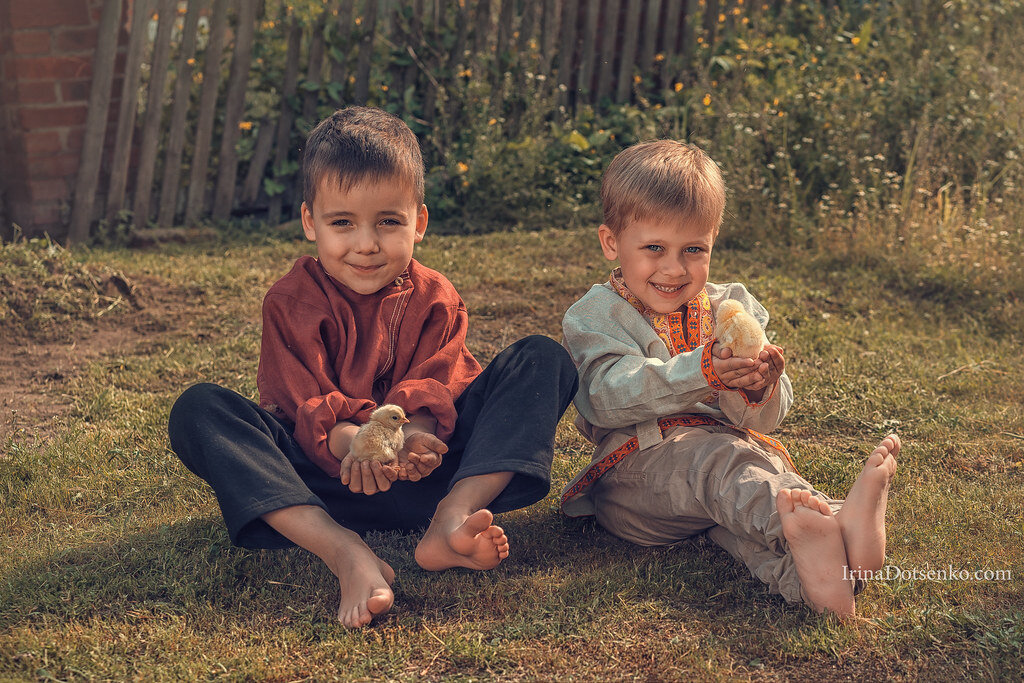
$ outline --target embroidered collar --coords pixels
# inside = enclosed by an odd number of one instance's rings
[[[684,352],[692,351],[712,341],[713,329],[713,322],[711,304],[707,293],[703,290],[678,311],[666,314],[657,313],[644,305],[642,301],[631,292],[625,284],[621,272],[621,268],[615,268],[609,277],[609,281],[614,290],[634,307],[652,327],[658,336],[666,345],[671,356]]]

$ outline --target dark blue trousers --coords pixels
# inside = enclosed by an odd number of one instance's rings
[[[503,492],[487,507],[495,513],[526,507],[548,495],[555,427],[577,390],[577,372],[567,352],[556,342],[544,336],[529,336],[501,352],[456,400],[457,422],[440,467],[418,482],[395,481],[389,490],[369,496],[352,492],[309,460],[292,435],[293,427],[234,391],[212,384],[198,384],[187,389],[172,406],[169,423],[170,445],[186,466],[213,487],[233,544],[251,548],[283,548],[293,544],[260,519],[262,514],[293,505],[318,505],[343,526],[361,534],[371,530],[412,530],[427,527],[438,503],[457,481],[472,476],[497,472],[512,472],[514,476]]]

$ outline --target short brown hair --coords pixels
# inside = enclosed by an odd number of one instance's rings
[[[716,234],[721,223],[725,205],[725,185],[717,165],[705,152],[695,146],[673,140],[656,140],[631,146],[618,154],[608,167],[602,179],[601,194],[603,209],[603,223],[618,235],[630,221],[653,218],[682,216],[710,229]]]
[[[341,187],[346,190],[363,181],[382,181],[395,178],[408,184],[418,203],[422,204],[424,196],[424,166],[418,141],[408,126],[397,116],[376,108],[354,106],[338,110],[320,122],[308,135],[302,158],[303,201],[311,208],[321,179],[329,176],[336,177]]]

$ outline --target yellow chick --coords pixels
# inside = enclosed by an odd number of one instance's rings
[[[376,461],[386,464],[396,461],[400,450],[404,443],[403,425],[410,422],[401,407],[393,404],[387,404],[379,407],[372,412],[368,421],[360,427],[350,443],[350,451],[357,461]]]
[[[723,347],[731,349],[734,357],[757,358],[760,352],[768,342],[763,329],[755,318],[751,314],[747,313],[739,301],[729,299],[721,302],[717,310],[715,336],[717,340]]]

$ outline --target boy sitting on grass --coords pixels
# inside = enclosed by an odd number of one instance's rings
[[[360,539],[366,530],[426,530],[415,551],[416,562],[427,571],[451,568],[492,569],[510,554],[508,539],[491,514],[525,507],[543,498],[549,489],[555,427],[577,388],[576,371],[563,347],[545,336],[526,337],[505,350],[483,370],[465,346],[468,318],[463,301],[447,278],[412,259],[414,244],[422,241],[427,225],[423,164],[416,136],[400,119],[379,109],[355,107],[336,112],[311,131],[303,155],[302,228],[307,239],[316,243],[318,258],[303,257],[268,291],[263,304],[263,329],[258,375],[259,405],[223,387],[201,383],[186,390],[171,409],[169,429],[172,447],[187,467],[213,487],[233,544],[250,548],[281,548],[296,544],[318,555],[338,578],[342,596],[337,618],[348,627],[362,627],[392,607],[395,572]],[[377,406],[396,403],[411,418],[396,469],[356,460],[348,449],[353,436]]]
[[[826,497],[798,474],[782,443],[764,435],[778,426],[794,399],[781,347],[768,344],[756,359],[734,357],[713,338],[716,311],[721,301],[735,298],[765,328],[769,315],[742,284],[708,283],[711,253],[724,213],[725,187],[717,165],[700,149],[667,139],[637,145],[622,151],[609,165],[600,188],[605,220],[597,232],[605,258],[620,262],[607,283],[593,286],[563,317],[564,340],[579,370],[581,385],[574,401],[580,416],[576,426],[597,447],[590,464],[562,492],[562,509],[569,516],[596,515],[597,521],[614,535],[641,545],[667,545],[705,532],[785,600],[843,616],[855,614],[855,570],[878,570],[884,565],[886,496],[901,443],[896,435],[886,436],[871,454],[844,502]]]

